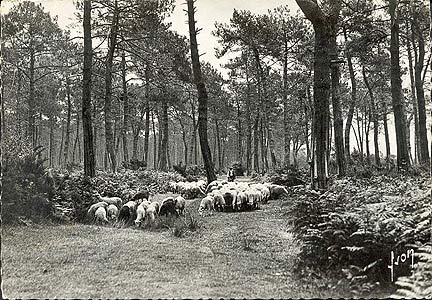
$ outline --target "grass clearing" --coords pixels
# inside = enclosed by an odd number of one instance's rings
[[[280,202],[275,201],[263,206],[263,210],[238,213],[219,213],[203,218],[196,213],[200,200],[188,200],[186,208],[186,217],[174,220],[170,230],[158,226],[149,229],[123,228],[77,224],[73,225],[21,227],[3,227],[2,240],[3,288],[5,296],[9,298],[216,298],[224,297],[245,298],[281,298],[340,297],[335,291],[318,289],[318,283],[310,282],[306,284],[295,279],[292,272],[299,246],[288,231],[290,221],[283,217]],[[178,238],[171,230],[183,224],[182,234]],[[158,201],[166,197],[158,195]]]

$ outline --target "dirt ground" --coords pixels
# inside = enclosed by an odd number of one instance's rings
[[[2,228],[2,270],[4,296],[11,298],[219,298],[312,298],[341,297],[333,291],[318,289],[318,283],[299,281],[294,278],[293,271],[299,246],[290,232],[289,220],[283,214],[280,201],[276,200],[262,206],[262,210],[234,213],[217,213],[207,217],[199,217],[196,212],[200,199],[188,201],[186,211],[198,220],[199,228],[196,232],[187,232],[184,237],[175,237],[169,229],[150,230],[131,228],[118,228],[78,224],[73,225],[18,227]],[[160,200],[168,195],[156,195],[155,199]]]

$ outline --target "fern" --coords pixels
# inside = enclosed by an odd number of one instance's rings
[[[426,245],[418,248],[417,250],[416,257],[418,258],[418,262],[415,264],[415,268],[411,276],[399,277],[396,283],[399,287],[396,292],[395,297],[404,297],[419,298],[432,299],[432,243],[427,243]]]

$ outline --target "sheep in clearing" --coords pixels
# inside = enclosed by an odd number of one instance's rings
[[[158,214],[159,210],[159,203],[157,202],[152,202],[148,207],[146,210],[146,219],[148,219],[150,223],[150,224],[154,224],[155,219]]]
[[[179,215],[184,215],[184,211],[186,202],[184,198],[181,196],[179,196],[175,198],[175,207]]]
[[[110,204],[117,205],[115,206],[120,207],[122,204],[122,199],[119,197],[112,197],[102,196],[97,192],[96,191],[93,195],[97,197],[101,203],[102,201],[107,203]]]
[[[128,222],[134,219],[135,219],[136,215],[137,207],[138,203],[135,201],[128,201],[128,202],[124,204],[121,208],[119,213],[118,220],[121,221]]]
[[[245,194],[246,193],[248,201],[248,207],[251,209],[255,209],[259,208],[258,205],[259,201],[260,203],[262,198],[261,192],[255,189],[251,188],[247,190],[246,190]]]
[[[269,199],[277,199],[281,196],[286,195],[288,195],[288,192],[285,187],[275,184],[267,184],[267,186],[270,192],[270,196]]]
[[[107,214],[105,207],[104,207],[100,206],[102,207],[97,208],[95,214],[95,222],[101,224],[106,224],[108,223]]]
[[[159,210],[159,215],[164,215],[166,216],[171,215],[176,215],[174,216],[178,217],[178,212],[176,211],[175,200],[173,197],[169,197],[165,199],[164,199]]]
[[[138,227],[143,224],[146,214],[146,210],[147,210],[150,204],[150,202],[146,200],[139,204],[136,210],[136,216],[137,214],[135,221],[134,221],[136,226]]]
[[[115,221],[117,218],[119,211],[116,205],[112,204],[110,204],[107,208],[107,218],[112,221]]]
[[[87,212],[87,215],[89,218],[93,218],[96,210],[101,207],[106,208],[108,205],[108,203],[103,201],[96,203],[90,206],[90,207]]]
[[[250,188],[260,191],[262,195],[262,201],[267,203],[270,197],[270,191],[268,187],[264,184],[258,183],[256,184],[252,184],[251,183]]]
[[[221,187],[221,183],[219,181],[215,180],[210,183],[209,184],[206,189],[205,192],[207,193],[211,192],[216,189],[219,189]]]
[[[236,199],[235,204],[233,207],[233,209],[238,211],[243,210],[247,207],[248,199],[248,198],[245,192],[241,191],[237,194],[237,195]]]
[[[226,204],[224,199],[220,191],[216,190],[209,194],[209,195],[213,197],[214,208],[219,211],[223,211],[225,208]]]
[[[132,199],[134,201],[140,200],[144,200],[144,199],[148,200],[149,196],[149,192],[147,188],[143,188],[145,189],[141,190],[134,195]]]
[[[210,215],[212,215],[212,211],[214,211],[214,205],[213,203],[214,199],[213,197],[208,195],[202,199],[198,210],[199,215],[203,216],[205,210],[208,210]]]
[[[234,189],[225,189],[225,188],[221,190],[221,193],[225,201],[225,208],[227,208],[231,209],[236,200],[237,195],[237,191]]]

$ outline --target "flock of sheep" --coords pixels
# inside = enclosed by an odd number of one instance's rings
[[[87,212],[88,218],[99,224],[106,224],[118,221],[128,224],[134,222],[137,227],[144,225],[147,219],[149,224],[153,224],[157,216],[166,215],[164,216],[172,215],[176,216],[183,215],[186,203],[184,198],[181,195],[175,198],[169,197],[163,200],[160,205],[158,201],[149,202],[149,191],[146,189],[137,192],[130,201],[127,201],[124,205],[122,199],[118,197],[102,197],[98,192],[94,192],[94,196],[98,197],[98,202],[90,206]]]
[[[201,216],[207,211],[210,215],[215,211],[240,211],[258,209],[260,204],[279,197],[288,193],[285,187],[279,185],[267,183],[228,182],[226,181],[214,181],[207,185],[204,179],[196,182],[171,182],[170,187],[173,192],[182,195],[175,198],[169,197],[165,199],[160,203],[156,201],[149,201],[149,191],[146,189],[137,192],[130,200],[123,204],[122,198],[116,197],[102,197],[97,191],[93,194],[98,198],[98,202],[90,206],[87,212],[88,217],[97,223],[102,224],[119,221],[125,224],[135,224],[137,227],[142,226],[146,223],[153,224],[158,216],[169,215],[175,216],[184,215],[185,204],[186,204],[185,198],[195,198],[203,195],[198,211]]]
[[[271,199],[276,199],[281,196],[288,194],[288,192],[285,187],[279,185],[267,183],[254,183],[238,182],[214,181],[207,186],[205,193],[207,194],[201,201],[198,214],[203,215],[206,210],[211,214],[214,210],[223,211],[241,211],[258,209],[261,202],[266,203]]]

